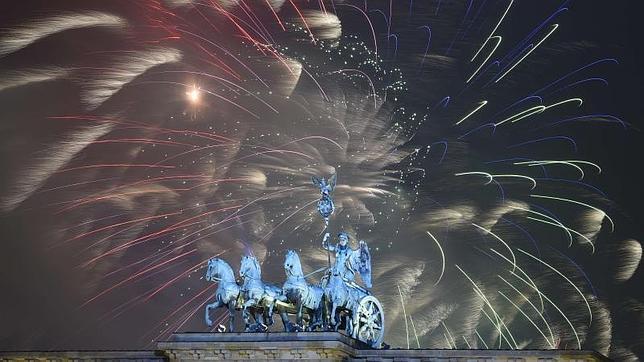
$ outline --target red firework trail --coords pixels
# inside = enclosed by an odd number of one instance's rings
[[[215,145],[211,145],[200,147],[170,156],[156,163],[157,164],[162,164],[169,161],[188,154],[201,151],[208,149],[218,147],[222,147],[231,146],[234,144],[217,144]]]
[[[101,231],[120,226],[144,221],[156,219],[168,216],[172,216],[177,215],[183,212],[175,212],[171,213],[146,217],[127,221],[114,224],[110,225],[84,233],[78,235],[63,242],[66,243],[83,237],[88,236]]]
[[[216,68],[220,69],[238,81],[242,80],[241,76],[216,56],[205,48],[200,44],[194,42],[194,45],[205,53],[211,58],[217,60],[217,63],[216,63],[209,59],[206,59],[205,61]]]
[[[270,4],[269,0],[265,0],[266,3],[268,7],[269,8],[279,24],[283,31],[286,31],[286,29],[283,24],[280,18],[277,13]]]
[[[210,178],[210,176],[196,174],[198,175],[184,175],[164,176],[160,176],[152,178],[148,178],[130,183],[122,184],[118,186],[93,194],[81,199],[68,201],[65,203],[74,202],[81,202],[83,201],[104,193],[110,193],[119,189],[124,188],[135,186],[142,184],[160,181],[174,180],[191,179]]]
[[[146,241],[150,239],[168,232],[174,230],[187,226],[185,223],[195,219],[201,218],[210,214],[217,212],[224,211],[240,207],[237,205],[229,207],[210,211],[197,215],[174,224],[166,228],[137,238],[127,242],[120,246],[114,248],[93,258],[82,265],[84,268],[96,261],[104,257],[125,249],[141,242]]]
[[[238,103],[233,101],[232,100],[210,90],[206,89],[201,89],[201,91],[217,98],[228,103],[245,112],[257,119],[260,119],[260,116]],[[169,81],[142,81],[137,84],[166,84],[170,85],[181,86],[181,88],[188,88],[191,86],[188,84],[179,82]]]
[[[87,169],[98,168],[133,168],[137,167],[146,168],[157,168],[172,169],[176,166],[165,166],[150,164],[95,164],[93,165],[88,165],[69,168],[56,171],[57,173],[61,173],[71,171]]]
[[[170,70],[166,71],[159,71],[158,74],[163,74],[182,73],[205,77],[209,78],[214,79],[224,85],[230,90],[238,94],[237,90],[242,90],[249,96],[255,99],[263,104],[269,108],[277,114],[279,114],[278,110],[266,101],[254,93],[236,83],[230,81],[224,78],[216,76],[212,74],[204,72],[191,71],[181,70]]]
[[[289,153],[294,154],[311,159],[311,160],[315,160],[315,158],[306,154],[300,152],[287,150],[281,150],[273,149],[266,151],[258,152],[238,158],[224,164],[220,165],[220,167],[224,167],[239,161],[245,159],[265,154],[276,153]]]
[[[304,24],[310,37],[311,37],[312,43],[316,43],[315,39],[311,30],[303,15],[300,10],[292,0],[289,0],[289,2],[295,10]]]
[[[319,201],[316,197],[316,199],[303,205],[304,206],[300,207],[294,212],[285,218],[273,228],[262,237],[258,242],[264,241],[267,238],[278,228],[285,222],[296,214],[304,210],[309,206]]]
[[[243,36],[254,44],[258,44],[259,42],[255,39],[236,21],[231,13],[221,7],[213,1],[211,0],[210,2],[212,6],[212,8],[216,10],[227,18],[240,32]]]
[[[85,252],[89,250],[97,245],[102,243],[113,238],[114,237],[131,229],[137,226],[137,224],[135,224],[130,226],[111,234],[103,238],[102,238],[95,242],[89,245],[80,251],[78,254]]]
[[[276,149],[260,145],[248,144],[247,147],[251,147],[258,148],[266,150],[271,152],[260,152],[245,156],[242,158],[236,159],[228,163],[218,166],[221,167],[226,166],[230,164],[245,158],[260,155],[264,153],[277,152],[290,153],[294,153],[303,157],[312,158],[312,157],[306,154],[294,151],[280,149]],[[162,164],[179,157],[184,156],[191,153],[198,152],[208,149],[218,147],[232,146],[234,144],[219,144],[215,145],[210,145],[192,149],[181,153],[170,156],[154,164],[157,165]],[[306,137],[286,143],[280,147],[298,142],[302,140],[319,138],[320,139],[325,139],[342,149],[342,146],[336,142],[328,138],[320,136],[309,136],[311,137]]]
[[[211,176],[201,175],[179,175],[175,176],[163,176],[141,180],[130,183],[117,186],[107,190],[101,191],[87,197],[80,199],[66,201],[62,203],[75,203],[67,206],[59,211],[59,213],[65,211],[93,202],[113,197],[141,193],[150,193],[150,191],[140,191],[129,193],[117,194],[113,194],[114,191],[124,188],[135,186],[142,184],[160,181],[177,180],[190,180],[209,179],[208,183],[213,183],[235,181],[242,181],[249,180],[246,178],[232,178],[211,180]],[[177,188],[171,190],[173,191],[188,191],[193,189],[196,187],[190,187],[188,188]],[[96,195],[109,194],[104,196],[98,196]],[[165,192],[165,190],[160,190],[159,192]]]
[[[126,215],[126,213],[120,213],[112,215],[111,215],[95,219],[93,219],[71,226],[67,228],[60,229],[61,232],[67,231],[89,224],[93,224],[97,222]]]
[[[263,84],[265,87],[270,89],[270,87],[262,78],[247,65],[229,51],[215,43],[197,34],[182,29],[178,29],[178,31],[191,36],[199,39],[206,42],[215,47],[223,51],[224,53],[232,58],[242,66],[247,71],[254,76],[256,80]]]
[[[144,262],[149,259],[156,257],[160,253],[170,253],[178,248],[176,248],[166,252],[161,250],[141,260],[124,267],[118,269],[118,270],[108,273],[106,276],[113,274],[128,268],[134,265]],[[111,235],[104,238],[85,248],[83,251],[85,251],[99,243],[104,241],[119,233],[124,231],[123,229],[117,233]],[[233,200],[228,200],[224,202],[218,202],[209,204],[205,204],[202,206],[206,206],[228,202],[232,202],[241,201],[238,199]],[[197,221],[183,225],[180,227],[189,227],[200,223],[203,221]],[[243,217],[256,212],[239,215]],[[201,206],[195,206],[186,210],[188,210],[200,207]],[[198,232],[207,229],[205,228],[198,230]],[[181,239],[176,240],[179,241],[191,235],[189,235]],[[189,243],[185,244],[181,244],[181,246],[189,245]],[[228,228],[221,229],[220,231],[227,230]],[[229,219],[223,220],[225,221]],[[124,230],[128,230],[128,228]]]
[[[262,54],[266,55],[265,50],[275,57],[279,61],[293,74],[292,70],[288,65],[280,54],[269,46],[264,45],[273,43],[263,35],[261,29],[252,29],[262,40],[261,42],[253,37],[253,36],[240,25],[240,22],[244,22],[244,21],[215,3],[211,0],[212,8],[222,14],[240,31],[242,38],[248,39]],[[191,35],[195,36],[221,49],[221,48],[210,41],[196,34],[191,33]],[[225,54],[232,56],[229,51],[222,49],[227,53]],[[254,23],[254,19],[248,14],[247,15]],[[249,69],[246,65],[242,63],[245,68]],[[259,77],[257,77],[261,82],[265,84]],[[241,9],[245,10],[243,5]],[[239,22],[235,20],[239,18]]]
[[[108,273],[104,277],[106,278],[137,265],[138,265],[152,259],[146,267],[153,264],[161,259],[166,256],[172,253],[175,250],[168,250],[136,261],[127,265],[123,266]]]
[[[188,274],[198,266],[204,263],[210,259],[210,257],[192,266],[182,273],[168,281],[159,287],[154,291],[147,296],[144,301],[146,301],[150,300],[153,296],[157,294],[182,277]],[[223,254],[229,250],[225,250],[221,252],[213,256],[213,257],[217,257],[222,255]]]
[[[104,139],[93,141],[88,144],[93,145],[99,144],[122,143],[145,144],[150,144],[154,145],[158,144],[160,145],[179,146],[194,147],[194,144],[182,143],[173,141],[153,139],[139,138],[133,138],[129,139],[125,138],[119,139]]]
[[[135,306],[136,302],[140,300],[147,293],[154,289],[153,287],[146,292],[132,298],[126,302],[112,309],[108,312],[101,316],[99,319],[106,320],[112,313],[111,319],[114,319],[126,312],[128,310]],[[168,265],[153,272],[139,279],[138,282],[139,282],[152,277],[163,273],[177,266],[184,264],[188,260],[184,260],[172,265]]]
[[[176,188],[178,189],[160,190],[148,190],[136,191],[107,195],[98,197],[76,204],[62,208],[54,214],[59,214],[72,209],[79,206],[90,203],[108,199],[113,198],[125,196],[144,194],[159,193],[166,193],[169,191],[186,191],[189,189],[183,188]],[[78,200],[73,200],[65,203],[71,202],[75,202]]]
[[[198,241],[205,239],[207,237],[223,231],[227,230],[236,226],[242,225],[250,222],[250,219],[241,223],[236,224],[220,229],[214,231],[204,235],[201,235],[197,238],[189,242],[180,245],[175,248],[176,249],[182,248],[188,245],[194,244]],[[175,241],[177,242],[182,241],[190,237],[200,233],[206,230],[227,222],[235,220],[231,217],[229,217],[215,224],[210,225],[195,231],[190,234],[183,237]],[[259,209],[255,211],[239,215],[235,218],[251,215],[261,212]]]
[[[35,194],[39,194],[47,192],[49,192],[71,187],[78,186],[89,185],[87,184],[97,183],[116,180],[119,178],[117,177],[111,177],[107,178],[99,179],[88,181],[86,181],[75,183],[63,185],[50,188],[37,191]],[[61,203],[54,203],[52,204],[48,204],[51,205],[57,205]]]
[[[138,277],[139,276],[154,270],[171,262],[185,256],[197,251],[196,248],[186,252],[178,255],[161,263],[156,265],[149,268],[143,269],[133,275],[103,291],[85,302],[80,306],[80,309],[84,307],[101,296],[120,286],[129,281]]]
[[[194,309],[183,316],[186,316],[186,318],[178,325],[173,329],[175,330],[179,330],[187,321],[191,319],[194,314],[204,305],[208,302],[208,298],[205,298],[205,300],[194,308]]]
[[[214,141],[220,141],[237,142],[236,140],[213,133],[191,130],[181,130],[161,127],[151,126],[143,122],[131,121],[127,121],[108,117],[88,115],[68,115],[66,116],[51,116],[47,119],[75,121],[88,121],[103,122],[126,125],[129,126],[120,128],[121,129],[142,129],[166,133],[170,133],[184,135],[191,135]]]
[[[124,303],[118,307],[113,309],[110,313],[118,310],[119,309],[123,309],[113,316],[113,318],[116,318],[135,306],[138,303],[142,303],[148,301],[153,296],[169,286],[177,280],[184,276],[196,271],[194,269],[200,265],[205,263],[209,258],[207,258],[194,265],[190,267],[180,274],[164,284],[160,287],[154,287]],[[168,268],[164,268],[153,274],[151,274],[145,277],[148,278],[156,274],[159,274],[173,267],[172,265]],[[225,251],[213,256],[215,257],[220,256],[227,251]],[[182,264],[185,260],[181,262]]]
[[[234,179],[236,178],[229,178],[231,179],[227,179],[209,180],[209,181],[198,184],[187,189],[188,190],[192,190],[196,188],[208,185],[220,183],[224,182],[239,181],[248,181],[251,179],[247,178],[240,178]]]
[[[255,28],[253,28],[258,34],[260,36],[267,42],[274,43],[274,39],[272,37],[270,33],[248,5],[242,0],[240,0],[241,9],[250,21],[254,24]]]
[[[145,334],[141,338],[141,340],[145,340],[147,336],[153,333],[155,329],[162,325],[164,321],[166,321],[171,318],[182,309],[187,305],[194,301],[197,298],[217,286],[217,284],[210,284],[197,294],[177,308],[171,313],[162,319]]]

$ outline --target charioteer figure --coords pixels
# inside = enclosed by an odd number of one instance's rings
[[[362,274],[370,274],[370,254],[366,242],[359,240],[359,249],[354,249],[349,246],[349,235],[345,232],[338,233],[338,243],[334,245],[329,244],[330,233],[326,232],[323,238],[322,248],[332,253],[335,253],[335,259],[330,269],[331,277],[340,277],[344,282],[354,283],[356,271]],[[363,277],[363,281],[367,289],[371,288],[371,279]]]
[[[321,282],[329,309],[328,318],[328,327],[336,331],[342,328],[351,336],[374,346],[379,346],[382,341],[384,317],[382,308],[376,298],[371,295],[371,258],[367,244],[363,241],[359,241],[359,248],[354,249],[349,246],[349,235],[345,232],[339,232],[338,237],[338,243],[334,245],[329,244],[330,233],[325,233],[322,243],[324,249],[335,254],[335,259],[327,274]],[[360,274],[364,286],[357,284],[354,279],[356,272]],[[362,324],[365,320],[367,324]]]

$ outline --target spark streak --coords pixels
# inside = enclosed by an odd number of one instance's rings
[[[505,18],[511,7],[514,1],[515,0],[510,0],[507,7],[495,26],[490,33],[490,34],[482,44],[480,47],[470,60],[470,62],[473,62],[485,46],[493,36],[494,34]]]
[[[584,301],[588,310],[589,318],[589,325],[592,324],[593,317],[591,308],[589,303],[587,299],[580,289],[567,277],[565,275],[555,268],[541,259],[519,248],[517,250],[544,265],[556,273],[569,283],[578,293]]]
[[[513,70],[515,68],[526,58],[546,40],[559,26],[559,24],[553,24],[550,31],[535,45],[522,57],[517,61],[506,71],[493,82],[497,83]]]
[[[527,285],[535,290],[539,294],[555,308],[564,319],[570,327],[574,335],[579,349],[581,349],[581,341],[577,332],[571,321],[555,303],[538,289],[533,287],[533,286],[515,273],[511,272],[513,276],[522,281]]]
[[[445,271],[445,257],[443,249],[437,239],[428,231],[425,232],[432,238],[432,240],[435,242],[439,249],[441,256],[441,272],[437,280],[433,285],[434,286],[438,285],[442,279],[443,276]]]
[[[529,196],[533,197],[538,198],[555,200],[567,202],[583,206],[599,212],[608,220],[611,225],[611,231],[615,231],[615,226],[613,221],[611,217],[607,213],[600,209],[591,205],[578,201],[559,197],[542,195],[532,194]]]
[[[485,100],[481,102],[480,102],[478,106],[464,117],[462,119],[455,123],[455,125],[458,125],[467,119],[479,110],[485,106],[488,102],[489,101]]]

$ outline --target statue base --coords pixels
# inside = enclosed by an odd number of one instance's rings
[[[187,333],[173,334],[169,340],[158,342],[157,349],[163,350],[170,360],[192,361],[201,360],[290,360],[345,361],[354,356],[356,350],[365,349],[370,347],[339,332],[299,332],[295,333],[271,332],[269,333]]]
[[[0,362],[11,361],[81,361],[110,362],[117,361],[130,362],[134,361],[149,362],[194,361],[210,360],[229,361],[260,361],[264,360],[283,361],[307,360],[312,361],[356,361],[367,362],[426,361],[459,362],[482,361],[531,362],[564,361],[588,362],[609,360],[597,352],[580,350],[474,350],[400,349],[374,349],[341,333],[333,332],[300,332],[298,333],[178,333],[171,336],[169,340],[158,342],[156,350],[139,351],[30,351],[0,352]]]
[[[158,342],[157,347],[171,361],[228,360],[250,360],[254,361],[267,360],[293,361],[297,360],[334,361],[445,361],[522,361],[527,362],[567,360],[582,361],[607,361],[608,359],[595,351],[565,350],[461,350],[413,349],[374,349],[363,343],[339,332],[314,332],[279,333],[181,333],[172,335],[168,341]]]

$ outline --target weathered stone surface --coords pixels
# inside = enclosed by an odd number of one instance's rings
[[[42,351],[0,352],[0,361],[78,361],[121,361],[160,362],[167,361],[167,358],[162,351],[136,351],[130,350],[128,351]]]
[[[169,340],[158,343],[158,349],[165,351],[170,360],[184,360],[193,361],[206,359],[221,360],[304,360],[327,361],[341,361],[350,359],[354,350],[367,347],[365,345],[342,334],[336,333],[300,332],[302,333],[236,333],[207,334],[197,333],[175,334]],[[211,353],[193,353],[197,351],[211,350]]]
[[[292,361],[296,360],[317,361],[325,361],[396,362],[400,361],[419,362],[489,362],[494,361],[517,362],[551,362],[557,361],[578,362],[605,361],[609,360],[594,351],[560,350],[459,350],[401,349],[375,350],[343,334],[334,332],[311,332],[305,333],[189,333],[174,334],[168,341],[158,342],[156,351],[74,351],[0,352],[0,361],[190,361]]]
[[[208,334],[196,333],[175,334],[167,341],[159,342],[158,348],[166,352],[170,360],[187,360],[194,361],[206,359],[233,360],[281,360],[340,361],[419,361],[466,362],[500,361],[527,362],[570,361],[602,361],[607,359],[594,351],[552,350],[442,350],[419,349],[411,350],[398,349],[382,350],[372,349],[360,342],[340,333],[330,332],[312,332],[308,333],[240,333]],[[205,354],[195,355],[192,350],[212,350],[209,358],[204,358]]]

